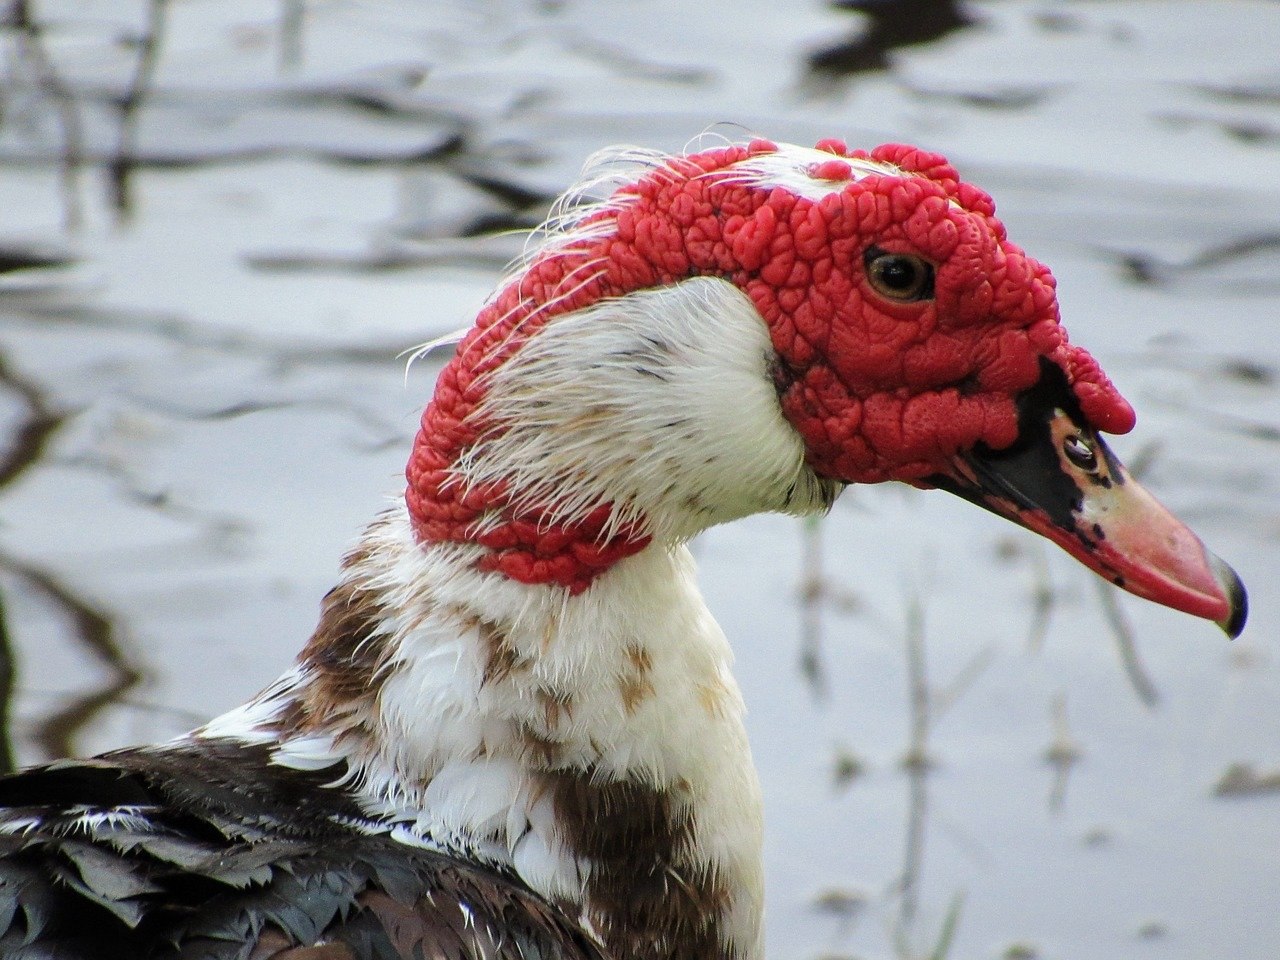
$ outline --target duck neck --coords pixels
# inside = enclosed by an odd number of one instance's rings
[[[762,889],[760,801],[727,642],[699,596],[688,550],[654,544],[616,562],[585,590],[521,582],[477,564],[488,548],[476,543],[421,543],[403,507],[377,520],[345,562],[341,582],[325,599],[319,626],[289,676],[253,704],[210,725],[201,735],[272,739],[274,763],[307,770],[345,762],[344,789],[352,791],[373,820],[386,823],[410,841],[440,847],[513,871],[537,891],[581,918],[618,957],[754,957],[759,955]]]

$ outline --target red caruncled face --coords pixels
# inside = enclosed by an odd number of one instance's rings
[[[784,414],[805,439],[811,466],[821,475],[846,482],[913,481],[932,475],[951,455],[980,443],[996,449],[1012,444],[1017,432],[1016,395],[1036,382],[1042,356],[1062,368],[1086,418],[1095,429],[1120,433],[1131,429],[1135,415],[1088,354],[1066,342],[1049,271],[1008,241],[987,194],[963,182],[942,157],[898,144],[849,153],[838,141],[821,141],[813,151],[756,141],[672,159],[615,193],[615,202],[578,225],[584,241],[545,250],[485,308],[437,384],[409,470],[411,509],[428,539],[453,539],[476,513],[447,490],[448,470],[476,434],[467,416],[480,400],[484,373],[501,363],[551,318],[599,301],[701,275],[727,278],[748,293],[767,324],[780,362],[776,373]],[[933,274],[917,297],[894,300],[872,282],[869,253],[907,256]]]
[[[941,462],[979,443],[998,449],[1011,445],[1018,431],[1015,397],[1038,381],[1042,356],[1062,368],[1088,422],[1099,431],[1124,432],[1132,428],[1135,415],[1088,354],[1066,342],[1049,270],[1009,242],[988,195],[963,182],[942,157],[897,144],[847,154],[842,144],[828,141],[818,145],[834,157],[804,169],[816,189],[794,191],[781,184],[744,184],[732,174],[677,181],[655,178],[636,187],[643,200],[631,215],[669,220],[671,231],[646,224],[648,236],[682,235],[691,273],[706,271],[712,261],[750,295],[769,327],[781,364],[778,375],[784,413],[805,439],[811,466],[821,475],[849,482],[920,479],[936,472]],[[688,158],[695,165],[735,160],[721,151]],[[868,160],[887,169],[883,174],[863,172],[869,167]],[[767,152],[773,145],[756,143],[749,150]]]

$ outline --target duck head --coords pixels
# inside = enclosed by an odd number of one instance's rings
[[[963,181],[943,157],[900,144],[853,152],[836,140],[807,148],[758,141],[679,157],[632,152],[602,202],[561,204],[543,239],[484,310],[440,378],[409,467],[408,506],[422,541],[483,542],[492,552],[479,562],[524,582],[557,582],[579,592],[600,572],[662,533],[658,515],[702,511],[699,523],[672,526],[672,537],[755,510],[821,510],[844,484],[895,481],[947,490],[1045,536],[1102,576],[1137,595],[1217,622],[1233,636],[1243,627],[1246,601],[1239,578],[1127,473],[1100,437],[1131,430],[1135,413],[1088,353],[1069,342],[1060,320],[1053,276],[1008,239],[988,194]]]

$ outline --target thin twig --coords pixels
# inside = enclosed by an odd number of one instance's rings
[[[1032,617],[1028,632],[1026,646],[1032,653],[1038,653],[1042,648],[1052,615],[1057,603],[1057,594],[1052,582],[1049,565],[1043,546],[1038,543],[1032,545],[1029,554],[1035,580],[1032,592]]]
[[[1096,586],[1099,603],[1112,634],[1127,678],[1139,699],[1148,708],[1156,708],[1161,698],[1141,659],[1133,632],[1117,599],[1117,589],[1106,581],[1098,580]]]
[[[63,223],[66,230],[77,230],[83,222],[83,212],[79,192],[79,173],[84,161],[83,150],[83,126],[75,98],[56,70],[43,42],[44,27],[33,18],[28,0],[13,0],[3,24],[17,34],[19,55],[31,65],[36,86],[53,102],[62,139],[59,164],[59,181],[63,202]]]
[[[133,213],[133,199],[131,191],[131,178],[137,162],[137,130],[142,107],[152,82],[158,61],[167,8],[167,0],[149,0],[147,7],[147,20],[145,29],[137,42],[138,54],[133,75],[129,85],[116,103],[119,114],[119,125],[116,151],[107,167],[111,204],[119,218],[126,219]]]
[[[1060,693],[1052,699],[1052,714],[1053,738],[1049,747],[1045,753],[1045,760],[1054,768],[1054,777],[1049,799],[1049,807],[1051,811],[1059,811],[1064,805],[1070,772],[1083,755],[1081,749],[1071,734],[1066,709],[1066,696]]]
[[[802,524],[803,545],[801,583],[799,591],[801,608],[801,628],[799,658],[799,668],[812,696],[818,701],[825,701],[829,692],[823,647],[823,612],[826,584],[823,568],[823,556],[821,536],[823,517],[808,517]]]
[[[896,928],[900,942],[904,942],[918,909],[920,877],[923,871],[927,815],[927,797],[926,780],[930,765],[928,743],[931,724],[931,694],[927,678],[923,613],[919,599],[913,596],[908,605],[905,646],[910,707],[910,736],[908,748],[902,763],[908,774],[909,786],[909,808],[902,869],[899,886],[900,904]]]
[[[283,8],[281,12],[279,55],[279,65],[282,70],[292,70],[301,65],[303,54],[302,40],[305,15],[305,0],[282,0]]]
[[[996,649],[994,645],[988,644],[975,653],[948,684],[936,692],[932,698],[933,717],[935,721],[940,718],[967,693],[996,658]]]

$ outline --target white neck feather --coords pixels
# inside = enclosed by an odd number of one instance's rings
[[[518,492],[517,505],[553,505],[549,523],[571,519],[607,502],[615,505],[614,524],[631,523],[665,543],[683,542],[707,527],[759,512],[813,513],[827,508],[840,488],[806,468],[802,441],[782,416],[771,371],[775,355],[765,324],[749,298],[730,282],[715,278],[693,278],[676,284],[636,293],[552,318],[524,347],[494,371],[476,415],[492,429],[459,460],[457,482],[477,486],[501,479]]]

